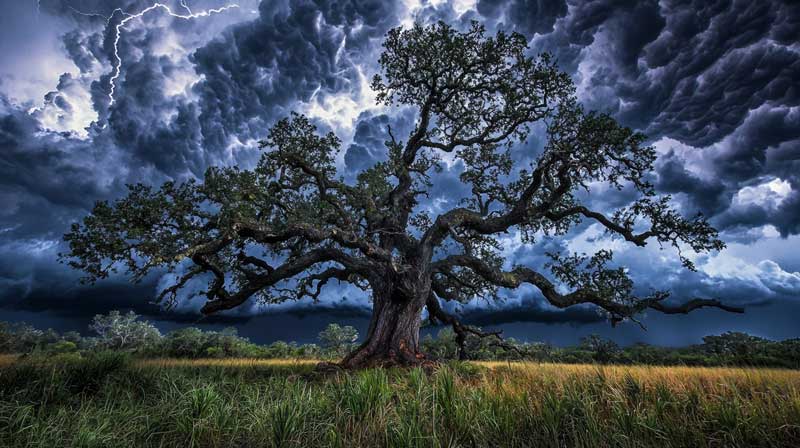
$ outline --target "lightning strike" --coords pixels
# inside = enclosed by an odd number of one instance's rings
[[[113,10],[110,16],[108,16],[98,13],[89,13],[81,11],[77,9],[70,5],[66,6],[76,14],[87,17],[98,17],[102,18],[106,20],[107,27],[110,23],[111,19],[116,12],[119,12],[125,15],[130,15],[123,11],[119,8]]]
[[[193,14],[192,10],[191,10],[187,4],[187,0],[180,0],[180,4],[189,14]]]
[[[118,11],[125,15],[125,18],[115,25],[115,36],[113,44],[115,63],[112,76],[110,79],[109,106],[113,105],[115,101],[114,95],[116,87],[115,82],[119,78],[122,63],[122,59],[119,55],[118,45],[121,37],[121,31],[128,22],[142,17],[146,14],[157,9],[163,10],[172,17],[187,20],[209,16],[215,14],[221,13],[234,8],[239,8],[239,4],[231,4],[218,8],[205,10],[197,13],[193,13],[186,3],[186,0],[181,0],[180,5],[188,11],[188,14],[176,14],[168,5],[161,3],[155,3],[135,14],[130,14],[120,10],[115,10],[109,18],[109,22],[114,14]]]

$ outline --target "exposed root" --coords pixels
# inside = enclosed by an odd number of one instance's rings
[[[403,340],[401,341],[399,350],[390,349],[386,350],[375,350],[366,345],[357,349],[346,357],[337,365],[339,369],[355,370],[369,368],[391,368],[395,367],[408,368],[421,367],[425,369],[433,368],[437,363],[429,359],[422,353],[407,347]]]
[[[338,363],[334,363],[330,362],[322,361],[315,366],[314,371],[316,373],[329,374],[341,372],[344,368]]]

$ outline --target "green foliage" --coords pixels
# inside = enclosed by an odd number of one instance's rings
[[[479,338],[472,335],[468,337],[466,345],[469,359],[480,360],[533,360],[541,362],[653,365],[718,366],[728,365],[800,368],[800,340],[773,341],[740,333],[727,333],[717,336],[706,336],[703,344],[675,348],[654,346],[641,343],[622,348],[612,341],[595,335],[590,335],[582,339],[579,346],[558,348],[542,343],[519,343],[510,338],[507,342],[517,347],[518,351],[508,350],[494,343],[491,338]],[[431,359],[446,360],[458,359],[458,348],[453,331],[449,328],[440,330],[435,338],[428,334],[421,342],[422,349]]]
[[[459,349],[454,331],[449,327],[439,330],[435,338],[429,334],[425,336],[421,342],[422,349],[426,354],[434,359],[453,359],[457,358]]]
[[[129,359],[126,353],[107,351],[81,357],[74,353],[57,355],[43,353],[28,357],[6,369],[0,377],[0,398],[11,399],[34,403],[51,403],[69,401],[79,394],[92,394],[100,390],[109,377],[118,373],[128,365]]]
[[[153,336],[145,338],[146,344],[120,345],[104,342],[104,338],[84,337],[74,331],[60,335],[53,330],[41,331],[23,323],[11,324],[0,321],[0,345],[5,353],[27,354],[33,359],[58,356],[67,362],[100,352],[118,351],[134,353],[137,357],[307,359],[340,358],[353,348],[358,335],[354,328],[331,323],[320,335],[321,345],[288,343],[280,340],[267,345],[257,345],[238,335],[235,328],[227,328],[220,331],[206,331],[193,327],[178,329],[163,336],[144,331]],[[595,335],[584,337],[578,346],[560,348],[537,342],[518,342],[512,338],[504,341],[517,350],[511,350],[498,344],[496,339],[468,335],[465,345],[468,360],[531,360],[544,362],[659,365],[716,366],[752,366],[800,368],[800,339],[774,341],[736,332],[704,337],[702,344],[679,348],[661,347],[640,343],[622,348],[612,341]],[[426,335],[420,343],[421,349],[429,359],[446,361],[460,358],[454,331],[449,327],[438,330],[436,336]],[[132,320],[138,328],[153,328],[151,323],[136,318]]]
[[[166,335],[162,344],[164,348],[165,355],[169,356],[183,358],[181,357],[196,358],[201,356],[207,348],[205,333],[201,330],[194,327],[188,327],[182,329],[176,330]]]
[[[668,304],[665,290],[639,298],[626,268],[614,264],[610,250],[591,254],[553,254],[548,275],[540,267],[516,266],[505,272],[501,235],[518,231],[526,244],[541,235],[563,235],[585,219],[600,224],[611,236],[641,247],[652,241],[675,248],[686,269],[695,269],[683,250],[703,253],[724,248],[716,230],[702,216],[684,217],[673,208],[670,196],[658,196],[650,180],[657,153],[644,135],[619,124],[611,115],[583,110],[576,97],[574,84],[550,54],[532,55],[525,36],[500,30],[492,35],[477,21],[457,28],[441,21],[427,26],[396,27],[387,33],[372,87],[380,104],[407,107],[417,113],[410,135],[397,137],[388,126],[385,133],[385,160],[360,172],[353,184],[338,172],[335,160],[343,142],[331,132],[322,133],[310,118],[294,113],[276,122],[259,146],[263,151],[254,168],[210,167],[201,181],[168,182],[157,188],[140,184],[128,186],[128,195],[112,202],[100,202],[64,236],[70,250],[60,259],[87,274],[86,281],[102,280],[120,268],[139,281],[154,269],[167,269],[175,280],[156,297],[166,307],[174,306],[181,289],[204,282],[204,315],[238,307],[252,298],[269,304],[306,298],[316,301],[329,281],[343,281],[372,292],[375,303],[412,301],[420,308],[441,300],[465,302],[476,297],[496,298],[498,288],[517,288],[526,283],[539,289],[546,300],[560,308],[586,303],[599,307],[615,324],[648,309],[675,314],[710,306],[741,312],[714,299],[693,299],[681,305]],[[441,156],[453,157],[469,192],[435,218],[418,206],[421,197],[429,196],[442,170]],[[583,205],[584,192],[600,184],[632,193],[629,203],[606,216]],[[523,166],[516,166],[509,148],[525,141],[536,126],[547,134],[542,150]],[[201,356],[210,346],[197,350],[199,341],[181,341],[174,350],[184,356]],[[214,357],[231,350],[214,344]],[[330,353],[341,355],[340,347],[352,341],[329,347]],[[434,317],[446,323],[456,318],[442,315]]]
[[[50,353],[55,354],[74,353],[78,351],[78,347],[76,343],[71,341],[62,340],[57,342],[49,344],[44,348],[44,351]]]
[[[24,323],[11,323],[0,321],[0,353],[26,353],[45,346],[59,341],[59,336],[54,330],[50,329],[43,331]]]
[[[90,330],[98,335],[98,344],[102,347],[107,349],[136,351],[145,350],[152,345],[158,343],[161,338],[161,334],[157,328],[149,322],[140,320],[138,315],[132,311],[123,314],[116,310],[112,310],[106,315],[96,315],[89,326]]]
[[[332,356],[337,357],[341,357],[345,355],[355,347],[355,343],[358,338],[358,333],[356,329],[350,326],[341,326],[335,323],[330,323],[323,331],[319,333],[318,338],[323,348]]]
[[[399,447],[482,446],[798,446],[800,411],[797,405],[800,377],[795,370],[763,370],[612,367],[541,365],[485,367],[463,362],[451,362],[432,371],[379,369],[337,373],[329,376],[312,375],[307,367],[279,366],[206,367],[202,363],[179,367],[148,366],[131,362],[129,355],[109,352],[83,358],[31,357],[0,368],[0,446],[103,446],[126,447],[169,446],[205,447],[248,446],[395,446]]]
[[[373,418],[386,412],[385,408],[392,396],[392,392],[386,371],[379,369],[373,369],[346,376],[340,390],[339,408],[344,412],[349,413],[350,417],[356,421]]]
[[[610,340],[602,338],[597,335],[593,334],[581,339],[580,348],[589,352],[591,352],[594,360],[600,363],[608,363],[617,359],[621,352],[620,347],[614,342]]]

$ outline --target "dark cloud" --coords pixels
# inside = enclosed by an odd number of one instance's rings
[[[797,156],[793,161],[788,154],[783,160],[775,161],[770,160],[770,151],[783,144],[789,143],[797,148],[797,141],[800,137],[800,112],[796,109],[782,108],[764,108],[754,111],[744,124],[732,134],[732,138],[725,143],[725,149],[719,158],[715,159],[715,167],[721,175],[728,179],[736,181],[746,181],[765,174],[770,174],[786,178],[798,175],[796,168],[797,162]]]
[[[355,173],[360,172],[374,165],[376,158],[366,147],[358,143],[354,143],[347,148],[344,159],[347,169]]]
[[[98,183],[92,166],[81,163],[81,158],[72,151],[91,151],[91,148],[65,134],[45,134],[41,137],[36,137],[42,130],[35,118],[28,114],[17,110],[0,96],[0,177],[0,185],[5,189],[20,189],[28,195],[41,197],[51,205],[70,207],[84,207],[92,203],[92,197],[102,197],[106,192]]]
[[[169,19],[161,10],[126,24],[115,51],[116,26],[125,16],[113,10],[140,11],[153,3],[145,0],[90,1],[42,0],[38,18],[33,3],[2,1],[7,14],[0,18],[0,211],[0,300],[9,311],[75,320],[119,306],[189,325],[192,307],[165,314],[147,304],[159,279],[131,288],[120,277],[90,289],[76,287],[78,274],[54,262],[65,230],[90,209],[94,200],[118,198],[127,182],[155,183],[200,176],[210,164],[250,166],[259,154],[253,147],[277,118],[330,97],[351,96],[374,71],[383,35],[410,13],[402,2],[298,0],[243,1],[240,9],[198,20]],[[674,194],[683,211],[708,214],[730,243],[745,244],[759,255],[699,259],[697,265],[715,268],[689,275],[652,262],[663,254],[650,249],[635,254],[612,245],[586,223],[574,228],[564,241],[545,239],[530,247],[504,238],[510,262],[542,267],[545,251],[613,247],[645,293],[651,288],[673,288],[676,297],[721,296],[737,303],[789,303],[799,295],[796,258],[785,254],[778,264],[766,248],[763,229],[772,226],[793,245],[800,230],[800,92],[796,85],[800,75],[800,5],[793,1],[607,0],[591,1],[479,0],[474,11],[463,11],[450,3],[423,1],[410,18],[425,22],[441,19],[462,27],[471,19],[481,19],[488,27],[518,30],[531,38],[531,51],[553,50],[562,66],[578,81],[578,94],[590,108],[611,112],[627,125],[646,131],[654,141],[669,137],[675,148],[662,151],[652,179],[660,192]],[[530,330],[539,339],[553,331],[578,333],[565,322],[580,323],[582,329],[607,327],[591,308],[556,310],[545,307],[539,296],[525,291],[522,298],[511,294],[497,308],[466,307],[462,317],[475,324]],[[390,124],[398,139],[406,139],[414,124],[414,109],[370,110],[345,127],[344,175],[350,180],[358,171],[386,158],[386,127]],[[336,288],[322,305],[324,316],[301,305],[269,321],[276,339],[293,327],[315,329],[334,319],[365,326],[366,299]],[[455,205],[470,191],[458,180],[463,164],[448,158],[429,195],[417,208],[436,214]],[[632,190],[581,193],[593,209],[607,212],[631,202]],[[535,129],[527,143],[513,148],[511,156],[521,167],[533,161],[544,144],[541,129]],[[256,334],[260,324],[245,312],[222,316],[208,325],[235,323]],[[113,106],[108,95],[117,51],[122,60]],[[716,322],[732,322],[712,313],[705,315]],[[317,119],[323,129],[338,126]],[[39,88],[34,102],[26,92]]]
[[[706,216],[712,216],[726,208],[729,204],[729,195],[726,187],[719,178],[715,178],[707,180],[701,178],[687,170],[683,159],[676,155],[673,150],[660,158],[658,166],[658,179],[655,185],[659,191],[672,194],[677,193],[685,193],[688,197],[692,207],[696,211],[702,212]]]
[[[82,73],[88,73],[98,61],[102,59],[102,36],[97,33],[88,35],[78,30],[74,30],[65,34],[62,38],[63,45],[69,57]]]
[[[3,308],[16,311],[39,312],[47,312],[68,318],[107,313],[113,309],[134,310],[140,314],[159,314],[159,307],[149,303],[148,297],[152,294],[152,282],[146,282],[142,284],[132,285],[123,279],[116,279],[116,282],[108,282],[96,287],[75,287],[62,290],[55,294],[50,290],[34,287],[26,297],[9,298],[2,304]]]
[[[166,57],[145,56],[140,60],[129,65],[118,90],[117,100],[111,109],[109,127],[115,141],[120,148],[124,148],[129,156],[139,160],[139,164],[151,164],[159,171],[171,176],[180,178],[182,174],[189,173],[199,177],[210,164],[226,164],[230,162],[224,153],[225,145],[206,145],[202,135],[198,108],[192,103],[186,102],[182,96],[169,96],[164,93],[164,86],[173,71],[180,69]]]
[[[522,305],[484,309],[474,309],[460,314],[460,318],[465,323],[482,327],[497,326],[512,323],[530,323],[559,324],[568,323],[576,326],[600,322],[607,323],[607,319],[591,307],[576,306],[566,310],[548,309],[540,307],[533,303],[523,303]]]
[[[509,2],[494,0],[480,0],[477,5],[477,10],[481,15],[491,18],[507,17],[510,22],[516,24],[526,35],[531,36],[535,33],[544,34],[551,32],[557,19],[566,15],[567,11],[567,2],[560,0],[513,0]]]
[[[336,55],[344,35],[331,27],[323,27],[318,23],[319,12],[310,2],[290,7],[286,5],[276,11],[263,2],[258,20],[236,26],[193,54],[192,60],[198,73],[206,78],[193,89],[202,99],[201,123],[203,135],[210,144],[217,147],[224,146],[231,135],[249,137],[258,132],[264,133],[265,122],[272,116],[286,113],[285,107],[293,100],[307,100],[317,88],[334,89],[341,80],[336,73]],[[252,119],[259,128],[252,128]]]
[[[720,229],[749,228],[771,224],[784,236],[798,233],[798,190],[800,182],[800,113],[796,108],[776,107],[762,107],[749,113],[747,119],[733,132],[717,145],[704,151],[707,155],[702,156],[706,173],[702,180],[686,168],[691,162],[671,151],[661,158],[658,168],[658,187],[668,193],[686,193],[689,202],[697,209],[714,218],[714,222]],[[783,193],[770,190],[770,183],[789,190],[784,198],[779,196]]]
[[[783,47],[777,47],[767,41],[745,49],[731,50],[713,65],[700,72],[681,73],[681,77],[672,82],[667,79],[659,80],[659,86],[648,85],[640,86],[658,91],[668,87],[673,87],[670,98],[664,101],[663,106],[647,129],[651,133],[671,136],[694,146],[704,146],[717,142],[734,131],[745,119],[749,111],[766,104],[797,105],[800,98],[800,93],[793,86],[796,79],[800,79],[800,63],[796,51]],[[627,94],[641,87],[633,84],[622,93]],[[629,116],[641,112],[632,110]]]
[[[238,25],[200,47],[188,60],[163,51],[165,43],[175,45],[176,35],[187,40],[205,27],[194,22],[164,19],[154,13],[126,27],[116,49],[123,62],[116,82],[115,103],[109,108],[109,83],[116,58],[114,51],[115,27],[124,16],[117,13],[107,24],[105,17],[80,15],[65,2],[43,2],[42,14],[58,15],[80,22],[87,27],[71,31],[60,38],[64,50],[84,76],[100,71],[100,78],[90,81],[65,72],[54,90],[46,94],[43,107],[32,113],[5,97],[0,97],[0,186],[5,207],[0,216],[0,249],[9,254],[45,245],[48,249],[39,256],[2,257],[3,285],[16,285],[13,290],[4,288],[3,298],[26,295],[32,285],[51,286],[59,284],[55,277],[77,280],[54,261],[61,246],[59,240],[70,224],[87,213],[95,200],[119,197],[126,182],[156,183],[200,175],[211,164],[248,163],[248,150],[232,153],[230,143],[264,136],[270,122],[296,106],[296,100],[307,100],[316,88],[336,93],[355,73],[347,51],[359,51],[372,38],[381,35],[393,23],[392,5],[377,10],[368,4],[340,2],[332,6],[302,1],[262,4],[258,18]],[[71,89],[86,89],[98,118],[84,139],[71,132],[52,132],[42,126],[43,119],[52,117],[55,123],[74,116],[85,105],[76,103]],[[130,2],[123,4],[84,4],[85,11],[107,16],[118,6],[134,12],[150,4]],[[187,76],[191,91],[169,92],[170,83],[178,82]],[[46,265],[64,275],[38,278],[32,273]]]
[[[345,167],[349,174],[356,174],[362,170],[371,167],[376,163],[388,159],[388,150],[385,144],[389,139],[388,131],[389,127],[397,139],[401,141],[412,132],[413,126],[412,119],[408,113],[391,117],[386,114],[374,114],[365,111],[359,117],[355,125],[352,142],[345,151],[344,157]]]
[[[397,26],[400,5],[395,2],[388,2],[377,0],[347,1],[336,1],[314,0],[313,4],[320,12],[328,25],[342,28],[347,37],[346,44],[346,49],[357,51],[375,43],[375,38],[380,38],[391,28]]]
[[[800,59],[798,55],[800,9],[796,2],[690,1],[673,0],[664,2],[607,0],[592,2],[570,2],[568,12],[554,21],[553,31],[532,40],[533,49],[553,51],[567,70],[574,73],[579,82],[579,94],[590,107],[613,113],[626,124],[646,131],[653,140],[668,137],[697,148],[714,145],[713,156],[703,157],[705,174],[698,175],[686,165],[693,163],[682,154],[668,152],[662,156],[658,166],[657,185],[661,192],[677,194],[688,210],[703,212],[722,228],[750,228],[772,223],[783,236],[797,232],[796,191],[798,122],[796,108],[800,102],[800,91],[794,86],[800,77]],[[788,182],[793,189],[776,209],[761,204],[736,207],[735,198],[741,188],[776,178]],[[523,32],[532,30],[526,18],[508,13],[517,2],[484,2],[479,3],[478,11],[490,18],[505,15],[510,25]]]
[[[370,40],[381,36],[395,23],[392,3],[380,3],[338,2],[320,9],[320,3],[300,0],[281,4],[262,2],[259,8],[260,19],[232,27],[216,39],[193,54],[192,59],[198,74],[205,79],[193,89],[201,98],[201,131],[208,144],[222,146],[232,134],[241,139],[264,135],[266,126],[277,116],[287,114],[296,101],[307,101],[317,92],[337,92],[356,82],[357,72],[348,54],[362,52]],[[356,31],[355,23],[362,25]]]
[[[654,137],[667,135],[694,146],[705,146],[720,140],[741,124],[749,111],[765,104],[797,105],[799,94],[792,84],[800,75],[800,63],[790,46],[798,41],[796,32],[790,25],[800,22],[800,10],[792,2],[692,1],[631,1],[610,0],[591,2],[570,2],[568,14],[556,23],[554,31],[533,41],[535,49],[553,51],[568,70],[579,73],[586,85],[585,100],[594,107],[614,112],[630,125],[645,129]],[[528,26],[523,18],[518,17],[512,22],[522,31]]]

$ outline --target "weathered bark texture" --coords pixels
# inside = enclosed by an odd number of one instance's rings
[[[419,349],[419,332],[421,321],[421,310],[425,303],[421,296],[409,296],[401,293],[395,288],[392,292],[375,295],[371,320],[365,342],[342,361],[341,366],[347,368],[358,368],[376,366],[402,365],[406,366],[417,365],[424,362],[425,358]]]

